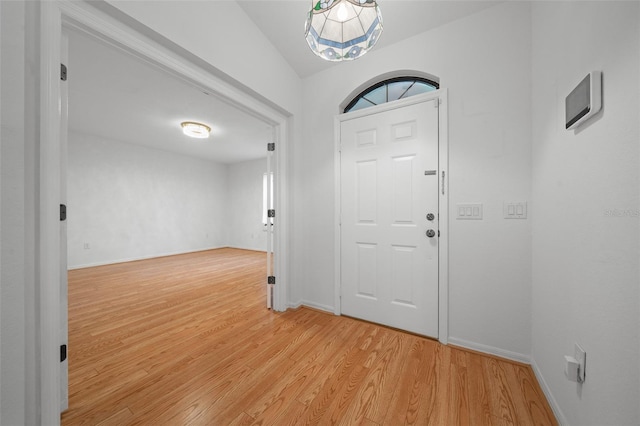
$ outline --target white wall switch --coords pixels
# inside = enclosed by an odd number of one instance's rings
[[[578,375],[578,383],[584,383],[586,376],[586,353],[582,347],[576,343],[575,346],[575,358],[579,364]]]
[[[461,220],[482,220],[483,216],[483,207],[482,203],[464,203],[462,204],[457,204],[457,212],[456,219]]]
[[[570,381],[577,382],[579,381],[578,374],[579,376],[579,364],[577,360],[573,357],[569,356],[565,356],[565,375]]]
[[[506,202],[503,204],[504,210],[504,219],[527,219],[527,202]]]

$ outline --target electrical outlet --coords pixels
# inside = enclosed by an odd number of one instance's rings
[[[582,347],[576,343],[575,346],[575,358],[579,365],[578,374],[578,383],[584,383],[586,376],[586,353]]]

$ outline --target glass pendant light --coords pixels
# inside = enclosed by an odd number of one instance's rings
[[[306,21],[305,32],[306,41],[313,52],[325,60],[334,61],[353,60],[363,55],[375,45],[383,31],[382,18],[379,8],[375,0],[314,0]]]

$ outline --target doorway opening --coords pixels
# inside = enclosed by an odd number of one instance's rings
[[[336,283],[336,314],[345,314],[436,338],[444,344],[448,339],[448,168],[447,89],[439,89],[336,116],[335,174],[336,178],[336,255],[335,259]],[[360,87],[342,105],[347,105],[367,89]]]
[[[53,422],[64,405],[64,374],[60,367],[61,351],[52,353],[44,349],[66,345],[65,329],[61,329],[64,312],[63,304],[64,290],[61,280],[65,267],[60,254],[63,238],[57,210],[62,198],[63,166],[63,141],[65,129],[59,107],[63,93],[60,77],[60,65],[63,57],[62,36],[63,29],[84,32],[156,66],[206,92],[219,97],[234,106],[264,121],[272,130],[271,142],[277,146],[274,155],[275,197],[274,204],[279,211],[278,224],[273,233],[274,241],[272,245],[280,254],[273,263],[280,285],[274,290],[273,309],[279,311],[286,310],[287,257],[286,230],[287,206],[287,178],[286,161],[280,160],[287,157],[288,114],[264,103],[242,88],[221,80],[212,73],[196,66],[179,54],[144,36],[113,18],[84,3],[60,2],[42,4],[42,34],[43,68],[41,97],[43,105],[40,124],[42,132],[40,159],[41,163],[40,177],[41,233],[39,268],[42,275],[40,308],[42,320],[38,327],[42,352],[40,367],[42,378],[40,389],[43,422]],[[55,208],[56,216],[50,215]]]

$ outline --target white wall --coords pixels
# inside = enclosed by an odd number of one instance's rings
[[[228,166],[228,202],[227,209],[229,217],[228,224],[230,231],[228,239],[228,246],[250,250],[267,251],[267,234],[262,223],[263,183],[263,177],[267,167],[266,158],[234,164]]]
[[[573,425],[640,425],[639,274],[639,202],[640,42],[638,2],[533,2],[533,289],[532,294],[533,312],[532,355],[534,365],[555,406],[560,422]],[[577,131],[564,130],[564,98],[587,73],[594,70],[603,71],[603,111]],[[587,353],[586,382],[581,386],[567,380],[563,373],[564,355],[574,355],[574,342],[581,344]]]
[[[450,221],[450,295],[449,318],[451,342],[527,360],[530,352],[530,297],[531,287],[530,220],[503,220],[503,201],[527,201],[530,197],[530,91],[531,75],[530,52],[530,8],[528,3],[507,3],[459,20],[383,49],[374,50],[356,61],[342,64],[306,79],[303,84],[304,137],[296,148],[293,178],[297,184],[293,252],[301,254],[293,272],[304,284],[302,302],[332,310],[334,302],[334,223],[332,214],[334,203],[334,150],[333,117],[338,111],[338,106],[352,90],[377,75],[399,69],[415,69],[441,77],[441,87],[449,89],[450,207],[466,202],[484,202],[484,221]]]
[[[297,113],[299,106],[300,79],[276,49],[269,42],[235,1],[197,1],[190,0],[157,2],[122,0],[106,0],[112,5],[215,67],[291,113]]]
[[[72,268],[166,255],[226,246],[228,238],[228,211],[227,166],[211,162],[88,135],[69,132],[68,187],[68,264]],[[89,243],[89,250],[83,247]]]
[[[24,90],[25,78],[24,63],[20,63],[20,55],[9,57],[5,52],[20,52],[24,47],[24,38],[11,36],[11,31],[22,33],[19,26],[8,18],[13,13],[19,14],[23,12],[24,7],[18,4],[0,4],[0,10],[2,38],[1,89],[2,108],[1,113],[2,125],[1,132],[0,167],[1,172],[0,189],[2,196],[0,238],[1,249],[0,290],[0,378],[0,403],[4,409],[0,413],[0,424],[24,422],[24,401],[20,398],[25,390],[24,376],[25,372],[25,342],[24,325],[20,323],[20,314],[25,307],[25,296],[24,292],[25,278],[19,274],[24,268],[24,242],[22,237],[25,227],[23,216],[24,212],[24,188],[19,175],[24,164],[24,146],[25,130],[22,126],[24,122],[24,99],[18,91]],[[3,101],[9,98],[16,99],[18,103],[14,105]]]
[[[232,80],[263,98],[290,114],[288,120],[289,168],[300,167],[295,157],[307,155],[301,150],[302,129],[301,125],[302,113],[301,80],[276,49],[266,39],[241,8],[233,1],[171,1],[159,2],[120,0],[105,0],[109,4],[158,34],[170,40],[208,63],[227,77],[225,81]],[[291,177],[288,181],[290,186],[287,200],[290,207],[288,230],[290,235],[300,234],[305,222],[298,219],[305,211],[299,208],[297,197],[306,195],[307,187]],[[300,301],[302,295],[302,286],[308,274],[299,274],[299,269],[290,267],[287,295],[290,302]],[[306,255],[290,247],[289,265],[302,264]],[[134,23],[134,28],[149,35],[147,30]],[[150,36],[162,44],[162,39]]]
[[[0,62],[1,111],[0,116],[0,197],[1,201],[0,224],[0,404],[0,425],[38,424],[39,408],[37,404],[37,352],[35,342],[36,305],[35,288],[35,200],[36,194],[35,151],[37,126],[35,122],[37,107],[35,95],[37,88],[37,57],[33,49],[36,38],[37,13],[33,2],[0,2]]]

